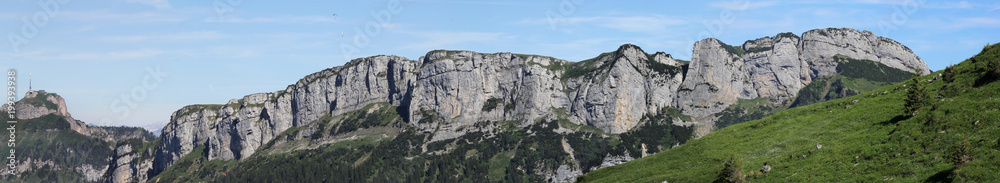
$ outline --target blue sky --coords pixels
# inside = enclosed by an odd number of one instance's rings
[[[0,35],[5,35],[0,47],[0,61],[4,67],[18,70],[18,99],[27,89],[28,72],[32,74],[34,88],[55,92],[66,98],[70,112],[75,118],[97,125],[139,125],[167,121],[173,111],[190,104],[224,103],[247,94],[281,90],[306,75],[327,68],[341,65],[354,58],[375,55],[400,55],[415,60],[430,50],[443,49],[468,50],[487,53],[508,52],[545,55],[572,61],[583,60],[614,49],[625,43],[636,44],[649,53],[662,51],[682,59],[690,59],[692,42],[713,36],[729,44],[738,45],[745,41],[784,32],[801,33],[812,29],[832,27],[846,27],[870,31],[906,44],[935,71],[974,55],[985,45],[1000,41],[1000,1],[851,0],[789,1],[728,0],[707,2],[685,1],[652,1],[634,2],[579,0],[547,1],[461,1],[457,0],[345,1],[289,1],[223,0],[190,1],[144,0],[10,0],[0,3]]]

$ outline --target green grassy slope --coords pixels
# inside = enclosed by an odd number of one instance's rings
[[[1000,45],[988,46],[978,55],[948,69],[919,77],[926,98],[914,116],[903,113],[908,91],[913,84],[912,80],[853,96],[791,109],[762,119],[730,126],[671,150],[623,164],[594,171],[582,176],[581,182],[707,182],[719,180],[720,171],[724,166],[723,160],[733,157],[743,162],[734,168],[747,176],[742,179],[757,182],[824,182],[841,181],[864,182],[889,180],[906,182],[967,181],[977,182],[998,180],[1000,164],[1000,92]],[[773,168],[769,173],[759,173],[765,162]],[[945,76],[940,79],[928,82],[939,73]]]

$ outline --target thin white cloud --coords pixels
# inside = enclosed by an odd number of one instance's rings
[[[903,5],[906,3],[910,3],[905,1],[891,0],[850,0],[852,1],[848,1],[845,3],[854,4],[882,4],[899,5]],[[917,0],[917,2],[922,3],[924,3],[924,0]]]
[[[118,51],[108,52],[107,57],[113,59],[129,59],[142,58],[151,57],[159,55],[163,53],[163,52],[164,51],[148,49],[150,50],[146,50],[124,51]]]
[[[712,7],[721,8],[731,10],[746,10],[755,9],[773,6],[777,4],[776,2],[772,1],[752,1],[746,0],[744,1],[736,1],[718,2],[710,3],[709,6]]]
[[[88,26],[83,26],[76,29],[73,29],[66,32],[67,33],[75,33],[84,32],[96,29],[97,27],[94,25],[86,25]]]
[[[95,22],[105,22],[136,23],[151,23],[174,22],[178,22],[184,20],[184,18],[177,14],[168,13],[164,11],[151,11],[132,13],[121,13],[111,12],[108,10],[97,10],[95,11],[64,11],[57,15],[56,18],[78,21]]]
[[[672,26],[682,25],[687,23],[687,21],[680,19],[675,19],[666,17],[659,15],[652,16],[616,17],[599,19],[602,22],[597,25],[609,28],[615,29],[626,32],[635,32],[658,33],[663,33]]]
[[[932,30],[959,30],[975,28],[991,28],[1000,27],[1000,18],[988,17],[960,17],[958,18],[937,19],[927,20],[921,20],[911,23],[906,24],[911,27],[919,29]]]
[[[655,33],[657,34],[666,32],[670,27],[683,25],[688,23],[688,20],[680,18],[667,17],[662,15],[649,15],[645,16],[629,16],[625,17],[615,16],[572,17],[556,20],[558,23],[564,25],[576,25],[585,27],[589,25],[599,26],[626,32],[632,32]],[[515,23],[517,24],[542,25],[548,25],[554,20],[544,19],[524,19]],[[566,32],[574,32],[570,30]]]
[[[408,2],[426,3],[445,4],[466,4],[489,5],[502,5],[507,6],[522,5],[520,6],[527,5],[524,3],[517,2],[499,1],[473,1],[459,0],[455,1],[439,0],[409,0]]]
[[[513,37],[503,33],[481,32],[457,32],[441,31],[419,32],[400,32],[401,34],[408,34],[417,37],[423,38],[425,41],[400,46],[399,48],[404,49],[427,50],[446,49],[450,47],[457,46],[458,44],[474,42],[484,42],[500,40]]]
[[[0,20],[18,20],[21,18],[27,16],[25,15],[11,12],[8,12],[4,13],[0,13]]]
[[[148,5],[158,10],[168,10],[173,8],[167,0],[126,0],[126,2]]]
[[[52,53],[45,51],[39,51],[28,54],[20,54],[15,56],[25,60],[38,61],[86,61],[109,60],[138,59],[136,58],[148,58],[158,56],[164,53],[164,51],[153,49],[145,49],[141,50],[117,51],[82,53]]]
[[[210,17],[203,20],[203,22],[216,23],[293,23],[291,24],[300,23],[324,23],[333,22],[337,20],[335,16],[281,16],[277,17],[255,17],[251,18],[235,17],[227,17],[221,19],[217,17]]]
[[[968,9],[973,8],[973,5],[971,4],[967,1],[961,1],[959,2],[949,2],[945,4],[949,6],[945,6],[949,8]]]
[[[137,35],[108,36],[98,37],[96,40],[110,42],[192,42],[221,39],[229,37],[228,35],[220,33],[216,31],[194,31],[192,32],[184,32],[169,34],[159,34]]]
[[[957,18],[945,25],[946,28],[958,29],[962,29],[980,27],[1000,27],[1000,18],[988,17],[969,17],[965,18]]]
[[[236,57],[243,58],[248,57],[252,57],[258,55],[254,52],[249,50],[245,50],[245,51],[236,56]]]

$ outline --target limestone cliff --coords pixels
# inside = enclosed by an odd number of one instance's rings
[[[152,169],[154,175],[164,170],[174,162],[198,146],[205,145],[209,160],[223,160],[242,159],[250,156],[262,145],[270,141],[278,134],[291,127],[301,126],[328,115],[335,115],[354,110],[369,104],[381,102],[388,102],[394,105],[402,105],[405,100],[404,95],[412,83],[414,62],[398,56],[375,56],[354,60],[344,66],[328,69],[309,75],[283,90],[271,93],[261,93],[248,95],[241,99],[230,100],[226,105],[195,105],[187,106],[173,113],[170,122],[162,129],[161,142],[155,154]]]
[[[636,126],[643,115],[650,113],[654,114],[662,108],[672,106],[676,91],[680,85],[682,77],[682,71],[680,66],[672,57],[661,52],[654,55],[648,55],[636,46],[628,44],[621,46],[616,52],[599,56],[593,63],[603,63],[593,73],[582,77],[569,79],[573,107],[571,111],[576,119],[583,121],[587,124],[601,129],[611,133],[622,133],[631,129]],[[587,67],[585,64],[579,67]]]
[[[706,117],[719,112],[740,99],[752,99],[760,97],[768,97],[786,100],[794,97],[798,90],[807,85],[815,78],[832,75],[838,72],[837,67],[838,63],[833,57],[838,54],[857,59],[872,60],[890,67],[925,75],[930,72],[925,63],[908,48],[897,42],[887,38],[875,36],[873,33],[846,28],[841,29],[829,28],[812,30],[804,33],[801,37],[791,33],[782,33],[775,36],[746,41],[742,46],[731,46],[712,38],[706,39],[695,43],[690,68],[681,87],[678,91],[677,105],[685,114],[697,117]]]

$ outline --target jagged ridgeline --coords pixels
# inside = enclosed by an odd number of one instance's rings
[[[804,96],[823,96],[803,99],[801,103],[823,101],[863,92],[895,81],[883,81],[876,77],[900,75],[897,71],[923,74],[930,73],[925,64],[904,46],[890,39],[874,36],[871,32],[848,29],[816,29],[799,35],[785,33],[746,42],[741,46],[731,46],[713,38],[696,42],[691,61],[678,60],[663,52],[650,54],[630,43],[590,59],[574,62],[544,56],[506,53],[478,53],[469,51],[435,50],[415,60],[384,55],[355,59],[343,65],[311,74],[280,91],[253,94],[221,104],[190,105],[175,111],[157,139],[120,140],[107,145],[113,149],[106,168],[95,177],[110,182],[212,182],[290,182],[570,182],[585,173],[671,149],[710,132],[728,119],[755,119],[787,108]],[[844,85],[822,84],[821,93],[800,94],[800,90],[820,81],[831,84],[838,76]],[[730,110],[733,106],[751,108],[769,104],[774,110],[757,107],[759,113]]]
[[[223,105],[192,105],[175,112],[171,124],[165,127],[156,159],[152,160],[154,176],[149,181],[304,181],[394,182],[411,181],[453,182],[464,181],[568,181],[585,172],[661,151],[683,143],[693,137],[693,126],[677,125],[691,119],[672,106],[672,92],[681,81],[685,61],[675,61],[665,53],[647,54],[635,45],[625,45],[616,50],[582,62],[572,62],[541,56],[504,53],[486,54],[464,51],[433,51],[417,61],[393,56],[380,56],[358,59],[347,64],[311,75],[283,91],[250,95]],[[191,130],[195,135],[173,135]]]
[[[583,182],[709,182],[715,181],[780,182],[860,182],[883,181],[914,182],[992,182],[1000,177],[1000,120],[1000,57],[1000,44],[985,46],[979,54],[946,69],[856,95],[789,109],[762,119],[730,126],[667,151],[619,165],[593,171],[578,179]]]
[[[67,111],[63,98],[56,94],[43,91],[28,91],[24,98],[14,104],[16,119],[10,119],[8,111],[0,111],[0,121],[18,121],[14,124],[15,132],[14,159],[16,163],[12,175],[7,173],[9,169],[5,166],[3,177],[3,182],[92,182],[101,180],[109,166],[109,158],[114,156],[115,145],[117,140],[130,139],[141,142],[154,140],[154,135],[139,127],[116,127],[88,126],[81,121],[73,119]],[[5,145],[0,151],[8,154],[11,148]],[[7,134],[5,140],[10,140]],[[3,105],[4,110],[9,106]],[[5,159],[5,165],[9,159]]]

